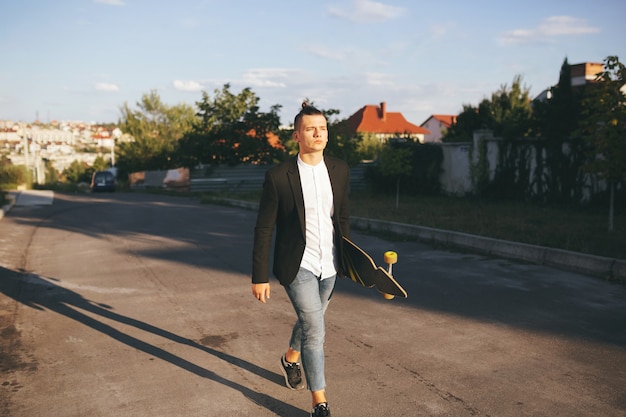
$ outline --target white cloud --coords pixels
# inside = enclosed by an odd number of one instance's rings
[[[538,27],[529,29],[517,29],[506,32],[501,36],[501,41],[506,44],[525,43],[549,40],[556,37],[588,34],[600,32],[600,29],[589,25],[585,19],[581,19],[569,16],[552,16],[542,21]]]
[[[104,83],[100,82],[95,84],[95,89],[99,91],[108,91],[110,92],[119,91],[119,86],[115,84],[109,83]]]
[[[122,0],[94,0],[95,3],[99,3],[108,5],[119,6],[124,6],[126,5],[124,1]]]
[[[203,89],[203,85],[199,82],[191,80],[184,81],[180,80],[174,80],[173,83],[175,89],[180,91],[195,92],[202,91]]]
[[[353,0],[352,4],[349,8],[333,7],[329,8],[329,14],[358,23],[366,23],[386,21],[399,17],[405,12],[405,8],[390,5],[379,2],[368,0]]]
[[[269,68],[267,69],[250,69],[243,74],[243,83],[248,86],[253,87],[287,88],[286,80],[290,77],[290,70],[275,68]]]

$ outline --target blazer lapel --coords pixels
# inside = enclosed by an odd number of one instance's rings
[[[336,207],[336,200],[335,196],[336,196],[334,181],[335,177],[335,165],[332,160],[327,159],[329,158],[324,157],[324,162],[327,168],[329,175],[330,182],[333,195],[333,218],[335,213],[337,212]]]
[[[303,194],[299,172],[297,165],[297,157],[291,159],[290,165],[287,173],[289,184],[291,188],[292,194],[294,199],[294,203],[296,207],[301,228],[302,236],[305,237],[306,235],[305,216],[304,201]]]

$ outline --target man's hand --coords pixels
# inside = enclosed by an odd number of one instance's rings
[[[255,298],[265,304],[267,299],[268,301],[270,298],[270,284],[268,283],[262,283],[258,284],[252,284],[252,293]]]

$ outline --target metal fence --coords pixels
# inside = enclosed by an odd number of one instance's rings
[[[217,192],[221,191],[232,192],[244,192],[260,190],[263,184],[265,173],[272,166],[244,165],[239,165],[235,166],[205,166],[190,172],[190,192]],[[364,176],[365,176],[366,164],[361,164],[351,169],[351,190],[363,190],[366,186]]]

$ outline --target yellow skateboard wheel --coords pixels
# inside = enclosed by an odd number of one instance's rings
[[[388,251],[384,253],[384,262],[388,264],[393,264],[397,263],[397,261],[398,257],[396,252],[392,251]]]
[[[391,274],[391,265],[397,263],[397,253],[393,251],[388,251],[384,253],[384,262],[388,264],[389,264],[389,274]],[[382,293],[383,297],[387,300],[393,300],[395,296],[391,294],[386,293]]]

